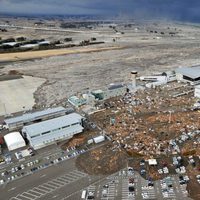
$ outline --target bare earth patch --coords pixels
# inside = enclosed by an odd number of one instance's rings
[[[89,174],[95,175],[102,174],[106,175],[107,174],[111,174],[116,172],[123,168],[127,165],[127,155],[122,151],[112,151],[111,149],[112,145],[111,144],[107,144],[106,149],[105,146],[104,146],[91,151],[85,153],[81,155],[77,158],[76,163],[77,167],[82,170]]]

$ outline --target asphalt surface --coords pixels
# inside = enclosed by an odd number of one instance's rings
[[[60,200],[63,198],[69,197],[73,194],[79,191],[102,178],[102,176],[89,176],[83,172],[77,170],[74,164],[75,158],[73,158],[68,160],[39,171],[38,171],[33,174],[11,182],[7,184],[0,187],[0,191],[1,195],[0,199],[7,200],[21,200],[50,199]]]
[[[189,199],[187,196],[186,185],[180,185],[178,175],[171,176],[173,186],[170,192],[168,197],[165,197],[163,193],[161,181],[155,181],[152,188],[147,187],[148,181],[144,179],[136,172],[132,174],[129,174],[126,169],[109,176],[90,176],[79,170],[75,167],[75,157],[57,164],[36,172],[33,174],[11,182],[0,187],[0,192],[1,196],[0,199],[5,200],[52,200],[50,199],[59,200],[77,200],[81,198],[81,193],[85,188],[88,192],[93,192],[95,199],[100,200],[129,200],[156,199],[185,200]],[[129,180],[130,176],[134,178],[134,183],[135,191],[132,193],[129,192]],[[104,185],[108,185],[108,188],[104,189]],[[106,195],[103,195],[103,191],[106,191]]]
[[[98,183],[92,184],[86,188],[85,189],[89,192],[93,192],[94,194],[95,199],[100,200],[141,200],[145,199],[168,200],[189,200],[187,191],[186,190],[186,185],[181,185],[179,184],[179,180],[177,175],[171,176],[173,186],[167,196],[164,195],[162,185],[160,180],[158,181],[154,181],[154,186],[152,187],[148,187],[148,181],[144,179],[136,172],[134,174],[130,175],[128,174],[126,170],[121,170],[120,172],[113,175],[109,176],[104,179],[99,181]],[[129,192],[129,180],[130,176],[134,178],[134,183],[135,191],[133,192]],[[72,200],[75,199],[80,199],[81,195],[81,190],[73,195],[69,198],[64,198]],[[108,184],[108,188],[103,187]]]

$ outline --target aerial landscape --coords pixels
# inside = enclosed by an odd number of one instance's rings
[[[0,200],[82,200],[86,199],[109,200],[141,200],[145,199],[166,200],[200,200],[200,194],[200,8],[200,3],[196,0],[187,1],[169,0],[164,2],[157,0],[128,0],[124,2],[117,0],[109,0],[105,2],[98,0],[63,0],[59,1],[51,0],[33,0],[29,1],[19,0],[2,0],[0,4],[0,194]]]

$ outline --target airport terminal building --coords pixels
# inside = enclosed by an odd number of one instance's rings
[[[80,115],[76,113],[72,113],[67,115],[56,118],[38,123],[23,127],[22,132],[23,136],[29,140],[31,146],[35,149],[39,149],[46,146],[54,143],[57,141],[61,140],[70,139],[74,135],[82,132],[84,128],[83,127],[82,123],[84,118]]]

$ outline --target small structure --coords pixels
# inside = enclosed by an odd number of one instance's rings
[[[100,100],[104,100],[114,97],[125,95],[127,91],[127,87],[124,85],[120,83],[113,83],[109,85],[108,88],[103,91],[104,90],[98,90],[92,91],[92,95],[96,98],[94,99]]]
[[[198,98],[200,98],[200,85],[196,85],[195,87],[194,96]]]
[[[48,41],[42,41],[37,43],[40,45],[49,45],[51,43]]]
[[[194,66],[192,67],[182,67],[175,70],[176,74],[177,81],[186,82],[190,83],[191,85],[195,85],[200,83],[200,66]]]
[[[145,81],[156,82],[167,81],[167,77],[165,76],[141,76],[140,79],[141,81]]]
[[[167,82],[172,82],[178,80],[176,79],[176,75],[175,71],[166,71],[162,73],[162,76],[166,76],[167,78]]]
[[[22,150],[20,151],[15,153],[16,158],[19,159],[19,160],[24,158],[25,157],[31,156],[31,153],[29,149],[24,149],[26,150]]]
[[[19,132],[14,132],[10,133],[4,136],[4,139],[9,151],[10,151],[26,146],[26,144],[23,138]]]
[[[0,46],[5,46],[14,47],[19,43],[15,42],[7,42],[5,43],[4,43]]]
[[[38,122],[49,119],[60,116],[65,115],[65,114],[73,112],[73,110],[72,108],[66,109],[62,107],[59,107],[55,108],[51,108],[41,111],[39,111],[31,113],[23,114],[22,116],[12,117],[14,118],[9,118],[4,120],[5,125],[7,126],[9,130],[13,130],[21,128],[25,125],[36,122]]]
[[[71,96],[68,100],[68,102],[72,104],[74,106],[78,108],[79,107],[87,103],[87,100],[86,99],[82,97],[80,98],[76,96]]]
[[[121,96],[125,95],[127,91],[127,86],[126,88],[123,84],[119,83],[114,83],[110,84],[108,88],[106,88],[108,89],[104,91],[104,99],[108,99],[114,97]]]
[[[90,93],[88,94],[83,94],[83,98],[86,99],[87,104],[88,104],[93,106],[95,103],[95,96]]]
[[[94,97],[95,95],[95,99],[99,100],[103,100],[104,98],[104,94],[103,90],[96,90],[91,92]]]
[[[101,142],[105,141],[105,136],[101,135],[102,136],[98,136],[94,138],[93,139],[96,144]]]
[[[156,166],[157,164],[157,160],[155,159],[149,159],[148,162],[150,166]]]
[[[150,82],[145,85],[147,88],[156,88],[154,87],[159,86],[167,83],[168,81],[168,79],[166,75],[163,75],[159,76],[141,76],[140,79],[142,81],[146,81]]]
[[[24,44],[26,45],[22,45],[18,48],[27,49],[32,48],[36,48],[37,46],[37,49],[39,45],[37,44]]]
[[[77,134],[82,132],[83,130],[82,122],[84,118],[80,115],[76,113],[72,113],[67,115],[56,118],[38,123],[23,127],[22,132],[23,136],[29,140],[30,144],[34,149],[38,149],[51,144],[55,143],[56,141],[69,139],[73,137],[73,135]]]

